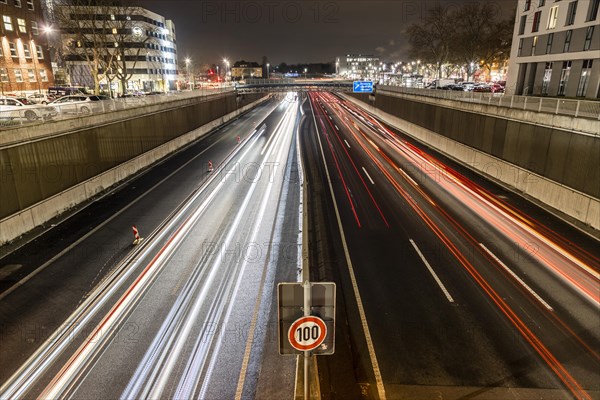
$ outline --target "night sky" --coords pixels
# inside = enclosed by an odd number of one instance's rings
[[[174,21],[177,34],[177,43],[179,59],[191,57],[194,63],[216,63],[227,57],[232,63],[241,59],[260,62],[265,55],[271,64],[288,63],[332,62],[336,56],[348,53],[357,53],[378,55],[385,61],[408,60],[408,47],[403,31],[406,26],[424,16],[429,8],[437,4],[447,7],[456,7],[473,0],[341,0],[335,1],[285,0],[142,0],[142,6]],[[493,3],[497,11],[497,19],[512,18],[518,0],[498,0]]]

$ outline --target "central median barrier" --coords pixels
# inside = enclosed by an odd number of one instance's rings
[[[0,132],[0,245],[11,241],[101,193],[203,136],[214,129],[269,98],[263,94],[249,94],[241,96],[232,91],[208,96],[190,97],[118,111],[23,127]]]

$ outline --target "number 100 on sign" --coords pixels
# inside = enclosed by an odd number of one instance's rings
[[[324,340],[327,334],[327,330],[325,322],[320,318],[313,316],[307,316],[297,319],[290,327],[288,333],[288,338],[290,343],[296,350],[303,351],[310,351],[316,349]]]

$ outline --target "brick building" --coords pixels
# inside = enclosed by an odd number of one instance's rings
[[[53,77],[49,50],[46,38],[42,30],[44,26],[44,20],[40,0],[0,0],[0,25],[1,33],[0,58],[0,94],[45,91],[53,82]]]

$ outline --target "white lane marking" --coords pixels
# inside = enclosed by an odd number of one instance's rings
[[[417,182],[412,179],[402,168],[398,167],[398,171],[408,180],[413,183],[414,186],[419,186]]]
[[[350,148],[350,146],[348,142],[344,139],[344,141],[348,148]]]
[[[505,264],[482,243],[479,243],[480,247],[493,259],[501,266],[516,280],[528,291],[545,307],[550,311],[553,311],[553,308],[544,300],[530,287],[519,277]]]
[[[332,120],[332,117],[330,116],[327,117],[331,120]]]
[[[339,127],[336,125],[334,125],[337,131],[338,130],[339,132]]]
[[[437,275],[416,244],[411,238],[410,242],[416,251],[423,262],[426,266],[438,285],[439,286],[449,302],[453,303],[454,301],[452,297]]]
[[[386,400],[385,390],[381,374],[374,348],[361,298],[349,253],[338,207],[326,161],[324,152],[321,140],[318,134],[319,131],[315,116],[314,110],[311,102],[311,110],[313,114],[313,119],[317,132],[317,137],[319,144],[331,195],[333,200],[334,208],[340,233],[342,243],[351,281],[358,308],[360,318],[373,368],[378,394],[379,400]]]
[[[366,175],[370,181],[373,185],[375,184],[371,177],[370,176],[365,168],[366,167],[362,167],[363,170]]]

